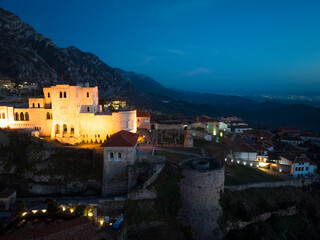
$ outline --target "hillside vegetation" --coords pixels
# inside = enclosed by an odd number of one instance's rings
[[[102,176],[102,172],[103,162],[102,155],[96,153],[91,150],[70,148],[66,147],[57,147],[43,140],[35,138],[23,133],[10,130],[0,130],[0,140],[2,144],[0,147],[0,182],[4,185],[12,186],[18,190],[19,196],[23,196],[35,194],[45,195],[58,194],[66,195],[79,193],[82,194],[87,193],[95,194],[100,193],[100,187]]]

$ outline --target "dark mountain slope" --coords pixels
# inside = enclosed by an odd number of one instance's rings
[[[200,114],[206,114],[212,116],[218,116],[226,114],[234,114],[257,126],[267,126],[272,127],[285,126],[296,126],[302,129],[308,129],[320,131],[320,109],[303,105],[289,105],[270,102],[261,103],[235,96],[226,96],[215,94],[206,94],[178,91],[166,88],[151,78],[144,75],[112,68],[103,62],[94,54],[82,52],[75,47],[59,48],[49,39],[36,32],[32,27],[25,23],[17,16],[0,8],[0,78],[7,78],[19,81],[37,82],[41,86],[47,86],[62,83],[73,84],[89,82],[91,86],[99,86],[100,97],[125,96],[131,104],[135,104],[147,108],[173,114],[179,113],[188,117]],[[61,74],[65,74],[65,79],[61,79]]]
[[[74,47],[63,49],[58,47],[49,39],[39,34],[29,25],[24,23],[20,18],[13,14],[0,8],[0,77],[12,79],[18,81],[38,82],[42,86],[46,86],[61,83],[75,84],[80,83],[89,82],[91,86],[98,85],[103,95],[119,95],[129,91],[135,91],[131,83],[112,68],[107,65],[96,56],[90,53],[85,53]],[[65,79],[60,78],[63,73]]]

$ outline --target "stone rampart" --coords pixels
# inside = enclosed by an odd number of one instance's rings
[[[220,195],[223,193],[224,187],[224,166],[220,167],[203,170],[196,170],[190,167],[184,168],[182,170],[181,192],[182,200],[182,221],[184,225],[189,225],[192,230],[194,239],[213,239],[218,238],[213,235],[214,230],[218,228],[217,220],[222,213],[222,209],[219,204]]]
[[[312,178],[306,179],[301,178],[297,179],[292,179],[281,181],[263,182],[246,184],[234,185],[227,185],[223,187],[226,189],[237,191],[239,191],[244,190],[250,188],[269,188],[284,187],[288,186],[295,187],[299,187],[306,186],[312,184],[313,180]]]

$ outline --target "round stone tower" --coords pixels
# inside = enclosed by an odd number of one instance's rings
[[[219,204],[220,195],[223,193],[224,187],[224,165],[220,164],[216,159],[199,159],[195,160],[191,160],[183,164],[182,173],[183,177],[181,183],[182,209],[182,223],[187,226],[190,226],[193,234],[193,239],[215,239],[219,237],[214,234],[214,230],[218,228],[217,221],[219,217],[222,213],[222,209]]]

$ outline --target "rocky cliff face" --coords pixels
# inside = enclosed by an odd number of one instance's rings
[[[57,147],[43,140],[32,137],[27,134],[11,130],[0,130],[0,183],[17,189],[19,196],[46,195],[100,195],[103,163],[103,156],[91,150],[70,148]]]
[[[89,82],[91,86],[97,85],[102,95],[116,96],[135,90],[131,83],[112,68],[103,62],[94,54],[82,52],[75,47],[61,48],[57,47],[51,40],[39,34],[29,25],[23,22],[20,18],[13,14],[0,8],[0,78],[6,78],[21,81],[35,82],[42,86],[63,83],[73,84]],[[61,78],[62,73],[66,78]]]

